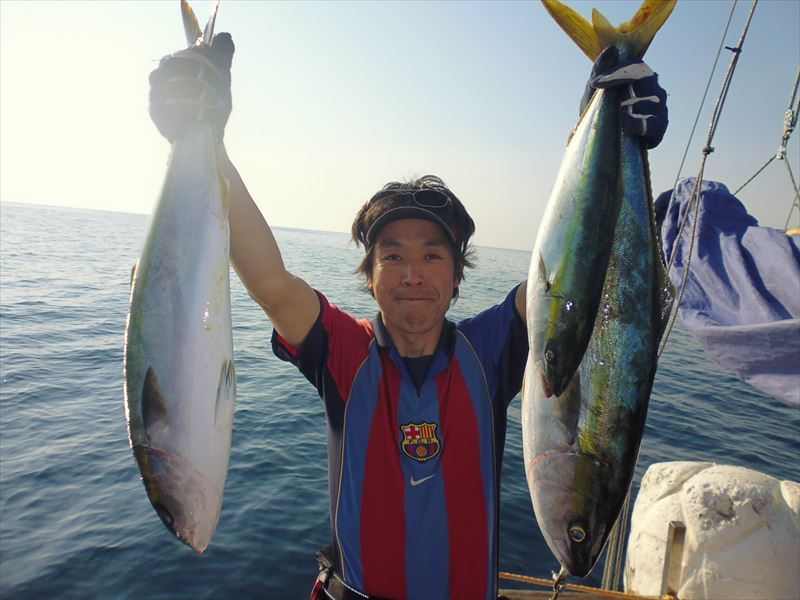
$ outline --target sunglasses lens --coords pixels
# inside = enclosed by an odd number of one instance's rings
[[[415,202],[420,206],[428,208],[444,208],[450,201],[449,197],[444,193],[434,190],[421,190],[415,192],[413,195]]]
[[[373,204],[383,199],[391,197],[409,197],[419,206],[427,208],[442,208],[446,206],[450,203],[450,198],[442,192],[435,190],[423,190],[407,191],[387,190],[376,194],[371,198],[369,203]]]

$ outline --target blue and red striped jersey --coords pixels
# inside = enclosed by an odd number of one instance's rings
[[[521,387],[528,346],[526,329],[514,306],[515,289],[498,305],[456,324],[446,320],[441,339],[421,386],[415,386],[379,315],[371,321],[355,318],[333,305],[320,293],[321,315],[298,350],[274,333],[272,343],[276,356],[292,363],[314,384],[324,401],[328,423],[329,482],[334,550],[337,571],[347,584],[367,594],[387,598],[496,598],[498,559],[498,509],[501,465],[505,440],[507,407]]]

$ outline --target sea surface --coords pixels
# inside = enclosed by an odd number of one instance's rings
[[[199,556],[169,535],[149,504],[129,447],[123,409],[122,353],[131,269],[140,250],[148,222],[147,216],[5,203],[0,206],[0,597],[4,599],[73,598],[189,599],[214,598],[306,598],[318,570],[312,554],[330,540],[324,409],[314,389],[294,368],[276,359],[269,348],[271,325],[232,272],[232,303],[238,390],[230,465],[219,526],[208,550]],[[637,482],[651,463],[676,460],[710,461],[753,468],[779,478],[800,481],[800,411],[761,394],[711,362],[678,323],[659,365],[637,472]],[[536,526],[523,469],[518,397],[511,405],[502,482],[500,570],[543,577],[558,567]],[[334,303],[360,316],[373,317],[377,307],[352,273],[361,255],[345,234],[277,229],[276,235],[289,269],[326,293]],[[527,273],[530,252],[478,247],[476,270],[470,271],[449,317],[462,319],[500,301]],[[597,584],[603,572],[600,563],[588,580]]]

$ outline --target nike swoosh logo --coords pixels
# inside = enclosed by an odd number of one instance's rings
[[[410,478],[410,482],[411,486],[417,486],[426,481],[434,477],[435,475],[436,474],[432,474],[432,475],[424,477],[420,479],[416,480],[413,476]]]

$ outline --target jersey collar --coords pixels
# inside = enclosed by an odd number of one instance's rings
[[[445,320],[437,347],[437,354],[439,350],[443,351],[448,358],[452,357],[455,346],[455,337],[456,327],[454,323],[446,319]],[[380,311],[371,322],[376,341],[379,347],[384,348],[395,349],[395,346],[387,329],[386,329]]]

